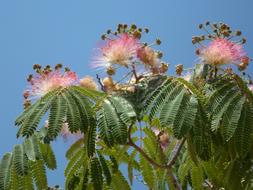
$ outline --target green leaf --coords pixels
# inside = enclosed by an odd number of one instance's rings
[[[79,139],[71,145],[69,149],[68,149],[66,153],[66,157],[67,159],[71,159],[75,154],[76,152],[82,148],[83,148],[84,143],[84,139],[82,138]]]
[[[111,184],[111,174],[105,159],[102,154],[101,154],[98,152],[99,159],[103,172],[104,175],[108,186],[109,185]]]
[[[18,190],[25,190],[23,189],[28,190],[34,190],[33,182],[32,177],[30,173],[26,174],[28,175],[20,176],[18,176]]]
[[[127,140],[127,125],[121,120],[124,119],[126,123],[132,119],[126,119],[130,114],[133,115],[131,112],[128,114],[122,114],[117,112],[117,110],[111,102],[110,99],[106,99],[103,103],[101,108],[98,112],[97,115],[97,119],[98,129],[102,139],[103,139],[108,146],[112,146],[115,143],[122,144],[126,144]],[[119,109],[119,105],[117,105],[118,107]],[[126,109],[129,110],[129,108]]]
[[[54,100],[51,105],[51,107],[49,117],[48,135],[50,139],[52,139],[56,138],[61,130],[63,124],[65,119],[66,114],[67,106],[66,102],[63,96],[62,95],[58,95]]]
[[[86,155],[85,157],[84,149],[79,149],[75,154],[70,160],[68,163],[68,164],[64,172],[64,174],[66,178],[65,183],[65,187],[67,188],[72,179],[74,175],[75,174],[79,171],[80,167],[81,169],[84,163],[87,159]]]
[[[28,110],[24,112],[24,115],[20,117],[24,119],[22,119],[18,118],[16,122],[17,124],[21,122],[21,124],[20,133],[24,136],[28,137],[32,135],[38,126],[42,118],[50,107],[51,103],[55,97],[55,91],[54,91],[47,94],[39,100],[34,105],[29,108],[27,108]],[[23,121],[18,121],[21,120]]]
[[[88,157],[92,157],[93,156],[95,152],[96,140],[96,127],[94,124],[92,127],[91,125],[88,132],[87,143],[87,151]]]
[[[31,168],[32,175],[34,179],[36,186],[38,190],[42,190],[47,189],[48,186],[47,181],[46,170],[44,164],[42,160],[39,160],[35,162],[32,161],[29,163]]]
[[[203,171],[201,167],[198,167],[193,165],[191,171],[192,187],[193,185],[194,190],[203,190],[204,177],[203,176]]]
[[[228,91],[229,98],[228,96],[224,96],[223,99],[227,101],[225,102],[220,103],[213,111],[214,113],[211,123],[211,127],[213,131],[215,131],[219,128],[221,120],[224,115],[224,114],[227,110],[229,108],[230,104],[232,104],[237,100],[240,95],[239,93]]]
[[[31,137],[26,139],[25,140],[23,144],[26,156],[27,156],[29,160],[34,161],[35,161],[40,158],[41,158],[41,154],[39,149],[39,145],[38,145],[39,143],[36,137],[34,136]]]
[[[145,158],[140,155],[140,163],[139,161],[140,166],[140,170],[144,180],[147,184],[150,189],[153,189],[154,187],[155,182],[155,178],[152,166],[148,162]]]
[[[72,98],[75,100],[75,104],[79,107],[78,108],[80,114],[81,124],[81,131],[85,133],[88,129],[89,126],[94,125],[95,125],[95,116],[94,111],[92,108],[92,102],[83,94],[78,91],[74,90],[68,90],[69,94],[71,94]]]
[[[16,170],[17,174],[22,176],[23,175],[27,175],[28,169],[28,160],[25,154],[25,153],[24,149],[22,145],[17,145],[14,147],[13,154],[13,163]]]
[[[129,125],[133,123],[136,119],[136,114],[131,104],[125,99],[121,97],[116,96],[108,98],[109,100],[115,108],[115,109],[121,120],[125,125]]]
[[[186,178],[190,172],[190,171],[192,167],[192,163],[190,159],[188,157],[187,159],[184,163],[180,164],[178,171],[179,181],[180,179],[181,184],[183,184],[186,179]]]
[[[131,190],[131,188],[128,183],[127,181],[120,171],[119,170],[115,172],[112,177],[112,183],[111,185],[113,190],[118,190],[119,188],[123,190],[123,189],[126,190]]]
[[[42,159],[43,157],[44,162],[49,169],[53,170],[57,168],[57,165],[55,156],[53,151],[50,145],[50,144],[39,143],[40,151],[42,155]]]
[[[81,118],[82,116],[79,110],[78,104],[77,104],[75,100],[67,90],[63,95],[64,98],[67,104],[67,112],[66,117],[67,115],[67,121],[70,133],[74,133],[82,130],[82,122]]]
[[[233,135],[237,127],[240,117],[244,102],[245,102],[245,97],[238,97],[238,100],[236,101],[228,107],[227,111],[224,113],[224,117],[222,121],[222,124],[224,128],[224,132],[225,140],[227,140],[228,141]]]
[[[99,162],[98,158],[94,157],[92,158],[91,159],[90,164],[91,180],[93,184],[94,190],[102,190],[103,188],[103,181],[102,172],[102,168]]]
[[[12,154],[10,153],[6,153],[3,157],[0,164],[0,189],[6,190],[10,189],[7,187],[9,187],[9,183],[11,168]]]
[[[235,132],[235,140],[236,150],[238,154],[241,158],[244,158],[249,152],[251,148],[252,142],[251,133],[252,135],[253,123],[253,109],[252,105],[246,104],[244,104],[244,106],[242,110],[241,116],[239,120],[237,128]]]

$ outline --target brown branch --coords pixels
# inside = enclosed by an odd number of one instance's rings
[[[171,169],[174,164],[175,163],[178,156],[182,148],[184,143],[185,143],[186,138],[183,139],[177,143],[173,151],[173,156],[168,163],[169,164],[163,165],[156,162],[151,158],[137,145],[132,141],[131,135],[132,125],[129,127],[128,136],[128,145],[129,145],[136,149],[147,161],[155,167],[158,168]]]
[[[134,63],[132,65],[132,72],[134,76],[136,81],[135,82],[136,84],[139,80],[139,78],[136,72],[136,69]]]
[[[101,90],[105,92],[105,89],[100,77],[98,76],[100,75],[96,74],[96,77],[101,88]]]
[[[181,190],[182,190],[182,188],[175,175],[172,173],[171,168],[169,168],[168,170],[167,168],[167,173],[172,182],[174,187],[176,188],[174,189]]]
[[[167,167],[170,168],[173,166],[176,161],[177,158],[186,140],[186,138],[184,138],[180,141],[178,141],[174,148],[173,153],[174,153],[172,159],[168,162]]]
[[[166,165],[162,165],[156,162],[151,158],[138,146],[132,141],[131,135],[132,125],[129,127],[128,134],[128,141],[129,139],[128,145],[129,145],[136,149],[145,159],[155,167],[158,168],[166,168]]]

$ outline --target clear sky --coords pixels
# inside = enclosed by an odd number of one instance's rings
[[[165,53],[165,60],[171,63],[171,70],[177,63],[182,63],[187,66],[191,66],[196,62],[196,58],[194,54],[194,49],[191,43],[191,36],[200,32],[197,28],[198,24],[207,20],[214,21],[222,21],[229,24],[235,29],[240,28],[247,38],[248,42],[246,46],[246,50],[251,57],[253,57],[253,24],[252,20],[253,16],[253,0],[247,0],[131,0],[124,1],[108,0],[0,0],[0,79],[1,83],[0,98],[0,155],[7,151],[11,151],[14,144],[18,142],[15,138],[17,130],[14,126],[14,121],[16,117],[22,110],[22,93],[26,85],[26,77],[32,70],[32,64],[39,63],[43,65],[51,64],[55,64],[60,62],[77,72],[80,77],[88,74],[95,75],[95,71],[88,67],[94,50],[100,38],[100,34],[120,23],[135,23],[140,26],[149,27],[151,31],[147,40],[151,40],[160,37],[163,42],[160,49]],[[54,149],[57,155],[59,169],[49,174],[49,181],[51,185],[56,184],[64,184],[63,170],[65,166],[66,162],[64,154],[68,145],[59,139],[54,145]],[[132,189],[142,189],[140,185],[136,184]],[[251,65],[249,72],[252,73],[253,69]]]

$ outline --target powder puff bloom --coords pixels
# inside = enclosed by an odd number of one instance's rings
[[[115,39],[107,39],[106,44],[100,48],[101,53],[102,55],[98,57],[96,61],[95,62],[94,67],[104,67],[106,68],[116,64],[127,67],[131,61],[135,59],[137,55],[137,51],[140,46],[139,40],[133,37],[128,34],[124,33],[117,38]]]
[[[159,143],[163,151],[165,151],[167,148],[170,142],[169,136],[166,132],[162,132],[161,134],[161,131],[155,127],[152,127],[152,131],[156,134],[155,135],[159,137]]]
[[[102,82],[104,87],[104,90],[109,93],[113,91],[114,90],[116,90],[116,86],[114,81],[113,80],[111,76],[104,78]]]
[[[69,129],[69,126],[67,122],[65,122],[65,124],[64,122],[61,130],[61,133],[60,133],[63,138],[65,141],[71,138],[78,139],[83,137],[82,133],[79,131],[80,132],[71,133]]]
[[[83,136],[81,132],[77,132],[73,133],[70,132],[68,123],[66,122],[64,122],[62,126],[62,128],[60,134],[63,138],[65,141],[69,139],[70,138],[79,139],[77,138],[82,138]],[[47,119],[45,122],[45,128],[48,128],[49,126],[49,122]]]
[[[68,87],[72,85],[74,85],[78,83],[78,78],[76,74],[76,73],[69,71],[62,73],[61,74],[60,70],[56,70],[46,73],[43,72],[34,77],[30,80],[30,88],[28,91],[30,96],[34,97],[39,98],[43,96],[49,92],[58,88],[63,87]]]
[[[98,88],[97,84],[96,83],[91,76],[86,76],[80,80],[80,86],[93,90],[97,90]]]
[[[252,84],[248,86],[249,90],[253,93],[253,85]]]
[[[159,58],[158,60],[157,55],[155,51],[151,48],[147,46],[144,47],[140,48],[139,48],[137,52],[137,55],[140,60],[146,65],[148,65],[152,67],[156,67],[159,62]]]
[[[215,66],[227,64],[238,64],[245,55],[242,45],[235,43],[226,39],[218,38],[207,44],[209,45],[208,46],[201,49],[200,50],[199,55],[202,60],[208,64],[214,65]]]
[[[182,78],[187,81],[189,82],[191,80],[192,74],[189,72],[187,72]]]

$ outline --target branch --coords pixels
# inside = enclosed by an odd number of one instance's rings
[[[97,73],[96,76],[96,77],[100,86],[101,86],[101,90],[105,92],[104,86],[101,80],[101,79]]]
[[[167,163],[169,164],[163,165],[156,162],[151,158],[137,145],[132,141],[131,135],[132,125],[129,127],[128,136],[128,140],[129,140],[128,144],[137,150],[147,161],[155,167],[158,168],[171,169],[174,164],[175,163],[178,156],[182,148],[184,143],[185,143],[186,138],[184,138],[176,144],[176,145],[173,151],[173,155],[172,159]]]
[[[176,161],[177,158],[186,140],[186,138],[184,138],[180,141],[178,141],[174,148],[173,152],[173,156],[171,160],[168,162],[167,167],[170,168],[173,166]]]
[[[136,149],[143,157],[155,167],[158,168],[166,168],[166,165],[162,165],[156,162],[151,158],[138,146],[132,141],[131,135],[132,125],[129,127],[128,136],[128,141],[129,139],[128,145],[129,145]]]
[[[170,178],[172,182],[174,187],[178,190],[182,190],[182,188],[176,177],[172,172],[171,169],[167,169],[167,173]]]

